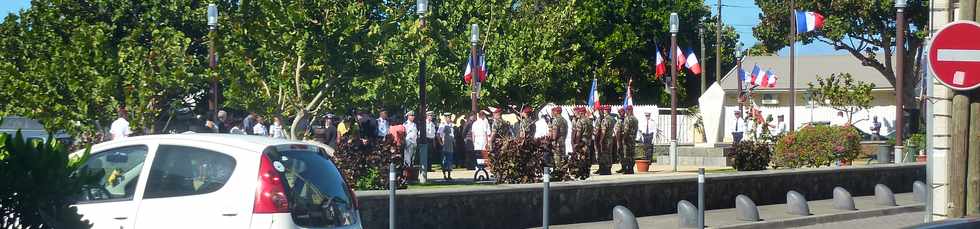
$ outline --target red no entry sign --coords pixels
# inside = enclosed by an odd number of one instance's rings
[[[951,88],[955,90],[971,90],[980,86],[980,24],[970,21],[959,21],[950,24],[937,32],[929,50],[929,68],[939,81]]]

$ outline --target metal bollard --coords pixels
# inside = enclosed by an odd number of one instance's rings
[[[693,204],[686,200],[680,200],[677,205],[677,209],[679,220],[679,228],[696,228],[697,224],[697,215],[696,217],[697,212],[696,208]]]
[[[748,197],[741,194],[736,197],[735,202],[737,215],[737,219],[742,221],[746,221],[755,222],[760,220],[758,208],[756,204]]]
[[[544,167],[543,176],[543,184],[544,182],[543,189],[543,220],[542,224],[544,229],[549,229],[549,200],[550,178],[550,173],[551,167]]]
[[[393,162],[389,164],[389,225],[389,229],[396,229],[396,196],[397,184],[395,166]]]
[[[897,204],[893,192],[886,186],[882,184],[877,184],[875,187],[875,198],[876,204],[883,206],[897,206]]]
[[[919,181],[915,181],[913,184],[913,194],[917,202],[926,202],[927,196],[927,191],[928,189],[924,182]]]
[[[833,200],[834,208],[840,210],[857,210],[852,196],[847,190],[841,187],[835,187],[833,190]]]
[[[698,179],[698,228],[701,229],[705,228],[705,223],[704,214],[705,208],[704,204],[705,200],[704,192],[705,176],[705,172],[704,168],[699,168]]]
[[[796,215],[806,216],[810,215],[809,207],[806,199],[803,195],[798,192],[790,190],[792,191],[787,192],[786,196],[787,202],[787,207],[788,213]]]
[[[619,205],[613,208],[613,215],[614,229],[638,229],[638,224],[635,215],[627,208]]]

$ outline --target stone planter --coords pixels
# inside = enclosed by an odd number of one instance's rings
[[[651,162],[652,161],[648,160],[638,159],[639,160],[635,160],[635,166],[636,172],[648,172],[649,170],[649,166]]]

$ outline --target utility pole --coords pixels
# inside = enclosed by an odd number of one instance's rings
[[[722,5],[721,0],[717,1],[718,18],[716,26],[716,33],[715,39],[716,37],[715,46],[716,50],[715,67],[715,72],[714,76],[716,81],[719,79],[722,74],[721,67],[721,48],[722,18]],[[705,90],[705,85],[704,81],[706,80],[704,75],[702,75],[702,86],[701,84],[702,94]],[[702,41],[702,50],[704,49],[703,39]],[[705,52],[702,51],[702,56]]]
[[[477,90],[479,78],[479,74],[478,70],[481,68],[478,65],[480,61],[478,60],[477,47],[479,40],[479,30],[477,24],[471,24],[471,35],[470,39],[471,43],[471,63],[469,63],[470,67],[471,75],[471,111],[472,115],[476,115],[478,111],[478,95]]]
[[[210,91],[212,98],[209,108],[212,116],[212,121],[216,123],[219,122],[218,117],[218,113],[220,109],[219,100],[220,91],[219,90],[216,69],[217,62],[216,51],[216,41],[215,37],[217,34],[217,30],[218,11],[215,4],[209,4],[207,8],[207,23],[209,27],[209,36],[210,40],[209,51],[209,67],[212,72],[211,74]]]
[[[790,132],[795,132],[795,114],[796,98],[795,75],[795,47],[797,32],[796,25],[797,25],[795,13],[795,0],[790,0],[790,16],[792,24],[790,29],[791,33],[790,44],[790,75],[789,82],[790,98],[789,121],[789,128]]]
[[[701,48],[699,55],[701,57],[706,57],[705,52],[704,33],[705,29],[704,28],[704,24],[703,21],[699,27],[699,37]],[[700,78],[700,91],[702,96],[705,93],[706,89],[706,80],[707,82],[706,75],[703,71]],[[716,70],[715,75],[720,74]]]
[[[904,79],[906,75],[904,70],[905,52],[905,33],[906,29],[905,14],[906,0],[899,0],[894,3],[896,10],[896,68],[895,73],[896,83],[895,87],[896,95],[896,109],[895,126],[896,130],[894,154],[895,152],[895,163],[902,163],[904,155],[904,109]]]
[[[677,85],[677,47],[677,38],[676,36],[679,30],[679,19],[677,13],[671,13],[669,17],[671,38],[671,46],[670,50],[671,58],[670,66],[671,70],[671,83],[670,87],[671,93],[671,117],[670,153],[672,169],[673,172],[677,172],[678,163],[677,156],[677,110],[677,93],[676,89]]]

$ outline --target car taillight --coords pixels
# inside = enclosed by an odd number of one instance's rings
[[[281,177],[274,167],[272,162],[264,155],[261,158],[258,177],[258,186],[256,190],[253,213],[289,213],[289,206],[283,182]]]

